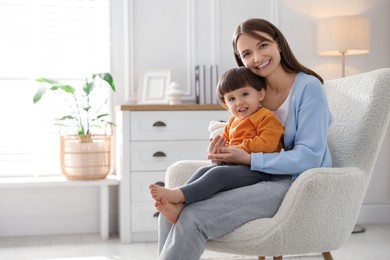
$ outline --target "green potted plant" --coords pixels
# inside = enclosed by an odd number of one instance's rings
[[[110,73],[98,73],[86,78],[85,82],[81,88],[75,88],[69,85],[47,78],[39,78],[35,80],[43,85],[38,88],[33,98],[34,104],[40,101],[49,90],[60,93],[64,99],[66,105],[69,109],[69,113],[55,119],[57,125],[67,130],[65,134],[60,134],[60,148],[61,170],[64,175],[69,179],[87,180],[92,179],[103,179],[108,175],[110,168],[110,142],[111,136],[105,133],[107,128],[116,125],[109,120],[109,114],[100,111],[108,103],[109,96],[100,103],[93,102],[96,97],[92,95],[98,87],[107,87],[115,93],[115,86],[113,78]],[[104,134],[98,134],[98,132],[104,132]]]

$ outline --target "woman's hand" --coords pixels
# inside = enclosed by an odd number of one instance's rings
[[[240,164],[246,165],[250,165],[251,157],[249,153],[242,149],[235,146],[227,146],[224,139],[220,136],[216,136],[210,143],[208,153],[208,159],[212,161],[212,163],[220,163],[220,162]]]

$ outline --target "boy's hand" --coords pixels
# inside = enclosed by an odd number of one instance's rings
[[[208,158],[210,160],[214,163],[221,163],[219,162],[232,163],[246,165],[250,165],[251,161],[251,156],[249,153],[242,149],[235,146],[229,146],[223,145],[225,146],[219,146],[218,151],[217,153],[209,153]]]
[[[208,149],[208,157],[211,161],[213,164],[217,164],[221,162],[223,161],[211,159],[209,157],[219,153],[223,147],[226,147],[226,142],[223,137],[218,135],[219,136],[217,136],[210,140],[210,143]]]

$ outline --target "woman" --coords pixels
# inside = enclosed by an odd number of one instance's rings
[[[280,153],[250,153],[233,146],[225,147],[223,137],[215,137],[210,144],[208,158],[213,161],[249,165],[252,170],[272,174],[272,180],[220,193],[206,200],[194,203],[185,207],[181,204],[170,204],[163,198],[155,203],[157,209],[162,213],[159,222],[159,241],[160,259],[185,259],[192,260],[199,259],[203,252],[208,239],[212,239],[228,233],[245,223],[254,219],[272,217],[276,212],[292,182],[299,174],[308,169],[316,167],[331,167],[331,157],[327,143],[328,129],[332,120],[322,83],[322,78],[314,72],[300,64],[294,56],[284,36],[274,25],[263,19],[250,19],[241,24],[236,30],[233,40],[233,47],[236,60],[239,66],[244,66],[253,73],[264,78],[267,86],[266,94],[262,105],[275,113],[285,128],[284,147]],[[177,222],[173,225],[169,224],[165,218],[178,214]]]

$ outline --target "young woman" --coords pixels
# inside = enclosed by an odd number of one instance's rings
[[[233,43],[233,47],[236,60],[239,66],[244,66],[253,73],[264,78],[267,86],[266,94],[263,100],[262,105],[274,112],[285,127],[284,142],[284,147],[279,153],[249,153],[242,149],[232,146],[225,147],[223,137],[215,137],[209,145],[209,159],[216,162],[223,162],[249,165],[251,170],[263,172],[273,175],[271,181],[264,182],[216,194],[208,199],[191,204],[183,208],[183,204],[171,204],[164,198],[155,202],[156,207],[164,216],[181,213],[173,226],[162,216],[159,220],[159,241],[160,259],[179,259],[198,260],[203,253],[207,240],[215,238],[228,233],[247,222],[259,218],[272,217],[277,211],[292,181],[298,177],[305,170],[316,167],[331,167],[331,157],[327,143],[328,129],[332,121],[322,83],[322,78],[314,72],[300,64],[294,56],[285,38],[278,28],[266,20],[260,19],[250,19],[239,25],[235,32]]]

